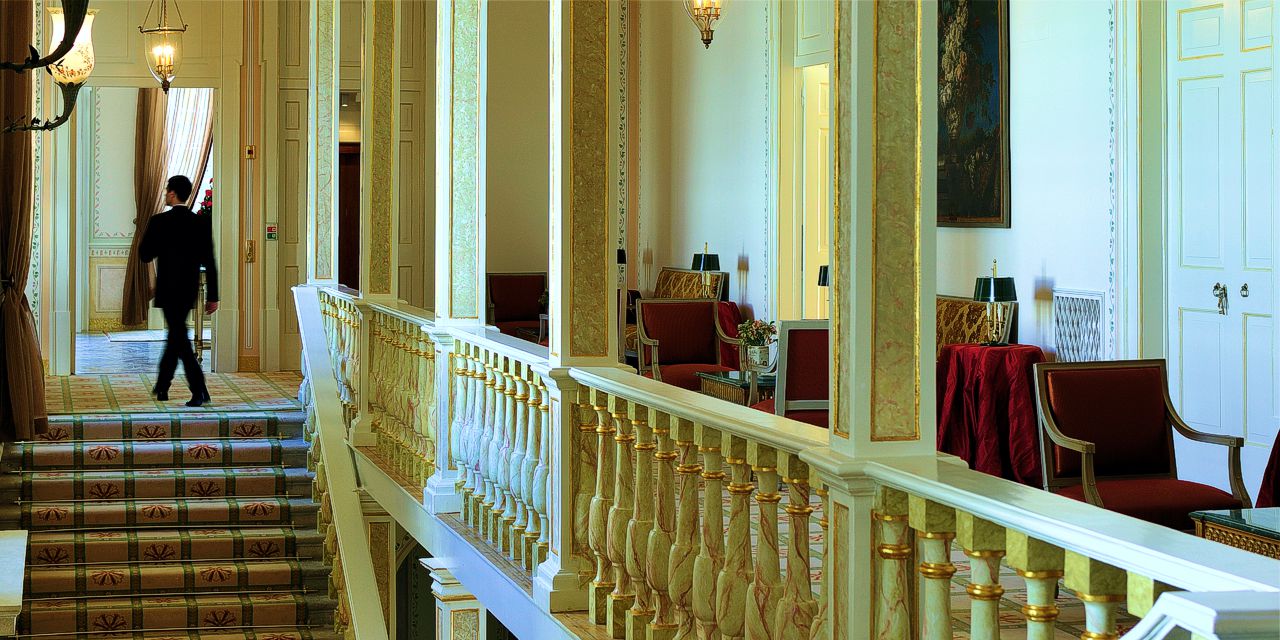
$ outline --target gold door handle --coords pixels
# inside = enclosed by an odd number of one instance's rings
[[[1227,299],[1228,291],[1226,286],[1221,283],[1215,283],[1212,293],[1217,299],[1218,311],[1220,315],[1227,315]]]
[[[1245,298],[1249,297],[1250,293],[1247,283],[1242,285],[1239,293],[1240,297]]]

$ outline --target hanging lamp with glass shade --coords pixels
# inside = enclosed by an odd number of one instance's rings
[[[144,37],[144,55],[151,73],[161,85],[162,90],[167,93],[180,68],[182,38],[189,26],[184,22],[176,1],[164,0],[152,0],[143,24],[138,28]],[[172,24],[169,11],[170,3],[176,15],[177,21]],[[157,20],[154,26],[148,25],[154,13]],[[160,11],[155,11],[158,2]]]
[[[684,0],[686,12],[699,30],[703,44],[708,50],[713,38],[715,26],[721,16],[722,0]]]
[[[82,21],[77,17],[72,23],[79,22],[79,30],[74,35],[73,43],[65,55],[47,67],[63,96],[63,112],[52,120],[45,122],[36,117],[31,119],[29,123],[13,122],[5,127],[4,132],[25,131],[50,131],[68,121],[74,109],[79,90],[89,78],[95,66],[95,57],[92,40],[92,26],[97,10],[90,9],[85,12]],[[63,8],[50,6],[49,11],[52,23],[51,54],[60,48],[67,35],[68,17]]]

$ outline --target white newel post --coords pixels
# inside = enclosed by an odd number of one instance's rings
[[[370,382],[373,365],[371,357],[371,323],[373,314],[369,304],[360,299],[353,302],[360,316],[359,326],[356,336],[356,353],[361,361],[357,369],[357,378],[355,382],[357,394],[357,414],[351,426],[350,438],[353,446],[376,446],[376,437],[372,431],[373,418],[371,404],[372,386]]]
[[[487,611],[473,594],[468,591],[453,575],[443,560],[438,558],[425,558],[419,561],[430,573],[436,610],[436,640],[477,640],[488,637],[487,628]]]
[[[545,558],[538,566],[534,576],[533,595],[536,602],[548,611],[573,611],[587,609],[586,585],[590,578],[590,567],[580,549],[586,544],[585,533],[575,531],[575,514],[576,478],[580,471],[574,450],[577,431],[575,416],[578,385],[569,377],[567,368],[544,370],[535,369],[545,382],[549,410],[543,436],[547,439],[548,469],[545,488],[547,524]]]
[[[461,473],[456,462],[460,433],[455,427],[455,419],[462,410],[461,377],[455,374],[464,364],[456,357],[455,342],[447,332],[433,331],[429,335],[436,352],[434,381],[436,386],[430,392],[435,394],[436,407],[435,418],[435,471],[428,480],[424,493],[424,504],[432,514],[461,512],[461,500],[457,487]]]

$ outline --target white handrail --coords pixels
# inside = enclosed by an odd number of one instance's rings
[[[640,376],[634,373],[614,368],[576,368],[571,370],[571,377],[581,384],[691,421],[731,432],[782,451],[797,453],[811,448],[828,446],[828,435],[826,429],[727,402],[709,402],[708,396]]]
[[[867,462],[862,471],[882,484],[946,505],[1057,546],[1175,587],[1195,591],[1245,591],[1280,592],[1280,561],[1207,540],[973,470],[942,457],[930,458],[920,457]],[[801,454],[817,467],[828,461],[819,450]]]
[[[7,637],[16,635],[16,622],[21,613],[23,602],[23,595],[28,533],[25,529],[0,531],[0,636]]]
[[[336,379],[328,356],[317,287],[297,286],[293,290],[300,327],[304,372],[310,384],[314,403],[316,436],[320,440],[321,454],[329,490],[332,515],[338,541],[337,549],[343,570],[350,613],[350,625],[355,637],[361,640],[386,640],[389,636],[364,528],[363,515],[358,497],[355,467],[346,440],[346,429],[340,404]]]
[[[1123,640],[1162,640],[1166,638],[1185,638],[1188,631],[1196,638],[1230,640],[1272,640],[1280,635],[1280,629],[1276,624],[1276,611],[1280,611],[1280,593],[1224,592],[1209,593],[1171,592],[1162,594],[1151,611],[1132,629],[1123,636]]]

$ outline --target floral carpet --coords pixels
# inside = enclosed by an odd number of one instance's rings
[[[268,373],[221,373],[207,374],[206,383],[213,403],[197,408],[186,407],[184,403],[189,397],[182,377],[177,378],[171,387],[169,401],[161,402],[152,397],[155,373],[133,373],[84,376],[47,376],[45,381],[47,409],[52,414],[168,412],[260,411],[299,410],[301,406],[296,399],[300,376],[291,372]]]

